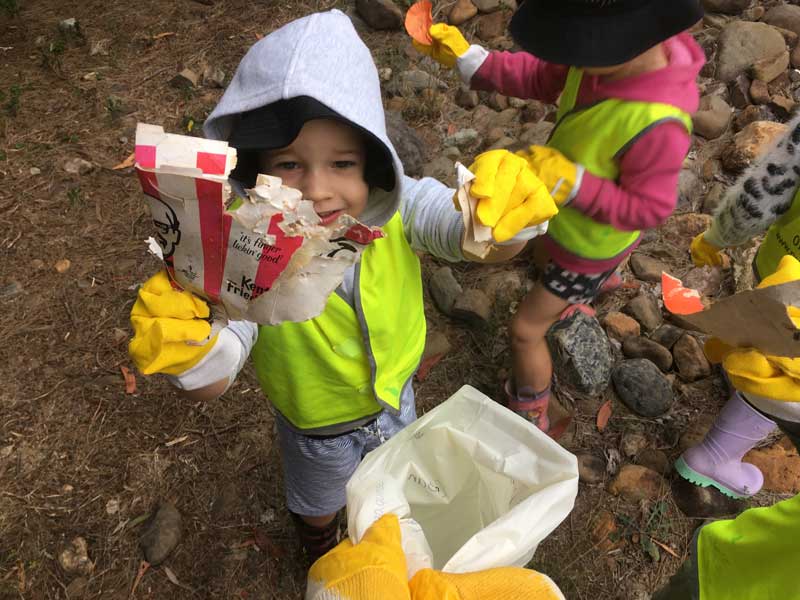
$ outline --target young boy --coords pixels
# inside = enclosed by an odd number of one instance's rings
[[[705,60],[702,50],[688,34],[680,33],[701,19],[703,12],[697,0],[656,1],[638,0],[599,2],[595,0],[526,0],[514,15],[509,28],[514,39],[526,52],[491,52],[467,42],[456,28],[440,24],[431,27],[432,46],[414,45],[443,64],[457,68],[463,80],[476,90],[495,90],[509,96],[559,102],[557,122],[546,146],[533,146],[519,153],[548,187],[560,208],[542,241],[550,259],[538,283],[521,303],[512,325],[513,379],[506,386],[509,407],[547,431],[552,364],[544,336],[549,328],[572,304],[573,310],[592,300],[607,281],[611,288],[618,264],[637,246],[642,229],[658,226],[674,211],[679,173],[690,144],[691,114],[698,107],[699,95],[695,79]],[[480,156],[472,168],[479,175],[486,169]]]
[[[232,322],[206,345],[188,345],[186,341],[203,341],[209,334],[207,304],[187,292],[173,292],[164,272],[144,284],[131,316],[136,335],[129,349],[142,373],[164,372],[193,399],[211,399],[223,394],[250,355],[263,390],[275,408],[287,502],[309,557],[319,557],[336,544],[337,513],[345,504],[345,484],[364,455],[416,418],[412,381],[423,351],[426,331],[419,260],[413,250],[422,250],[449,261],[462,261],[463,218],[452,207],[453,190],[429,178],[418,181],[407,178],[386,133],[377,71],[368,50],[345,15],[335,10],[299,19],[270,34],[250,49],[217,107],[205,123],[206,136],[229,141],[239,154],[233,177],[251,187],[258,172],[280,176],[286,185],[300,189],[324,222],[331,222],[344,212],[384,231],[386,236],[369,245],[358,264],[350,269],[320,316],[305,322],[260,327],[250,322]],[[522,243],[498,248],[493,257],[499,261],[520,251]]]

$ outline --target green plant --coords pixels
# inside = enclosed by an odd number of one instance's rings
[[[83,199],[82,192],[80,187],[72,187],[67,192],[67,196],[71,209],[77,208],[83,205]]]
[[[122,99],[116,96],[109,96],[106,101],[105,107],[111,118],[114,119],[118,118],[123,112],[124,110]]]
[[[12,117],[16,116],[20,105],[20,98],[22,90],[19,84],[11,85],[7,96],[4,92],[0,91],[0,100],[7,115]]]
[[[13,17],[19,14],[20,10],[20,6],[17,0],[0,0],[0,10],[8,16]]]
[[[667,518],[668,506],[666,501],[662,500],[653,504],[643,515],[641,526],[635,519],[623,514],[616,515],[623,528],[609,536],[613,542],[625,537],[629,537],[631,541],[638,544],[643,552],[654,562],[658,562],[660,558],[660,552],[659,547],[666,547],[659,540],[664,539],[671,531],[671,525]]]

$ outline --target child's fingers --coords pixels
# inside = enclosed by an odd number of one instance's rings
[[[477,156],[475,160],[469,169],[476,177],[471,186],[470,193],[477,198],[488,198],[494,196],[495,182],[499,167],[503,159],[504,151],[500,150],[485,152]]]
[[[496,242],[502,243],[512,238],[524,228],[525,228],[533,216],[535,209],[533,202],[524,202],[501,217],[492,231],[493,236]]]
[[[508,211],[519,206],[531,195],[538,193],[540,187],[544,191],[544,185],[538,177],[523,163],[520,169],[513,189],[511,193],[507,207]]]

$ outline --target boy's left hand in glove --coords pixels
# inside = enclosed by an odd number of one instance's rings
[[[570,160],[556,149],[546,146],[533,145],[526,150],[522,150],[516,153],[526,160],[534,173],[542,180],[558,206],[564,206],[573,200],[579,191],[585,169],[583,166]]]

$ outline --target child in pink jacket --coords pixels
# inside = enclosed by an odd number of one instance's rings
[[[519,153],[549,188],[561,211],[552,219],[544,243],[550,259],[539,281],[520,305],[512,325],[513,379],[506,384],[509,407],[547,431],[552,364],[545,338],[546,331],[572,305],[585,305],[597,295],[601,287],[620,285],[616,267],[640,243],[641,231],[662,224],[676,207],[679,172],[690,146],[691,114],[698,108],[699,94],[695,80],[704,62],[704,52],[685,30],[703,16],[698,0],[655,1],[651,0],[526,0],[514,15],[509,28],[514,39],[526,52],[491,52],[477,45],[469,45],[457,29],[440,23],[431,27],[432,46],[415,46],[443,64],[457,68],[463,80],[476,90],[493,90],[509,96],[559,103],[558,120],[546,146],[533,146]]]

